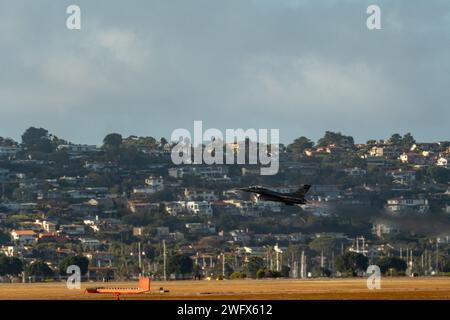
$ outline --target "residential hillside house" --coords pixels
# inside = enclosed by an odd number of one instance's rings
[[[20,246],[27,245],[31,245],[35,243],[37,241],[38,235],[34,230],[12,230],[10,234],[12,239],[14,242],[18,242]]]
[[[206,201],[188,201],[186,204],[186,208],[188,212],[194,215],[203,216],[212,216],[213,213],[212,204]]]
[[[218,197],[214,191],[209,189],[192,188],[190,189],[186,188],[184,191],[184,199],[188,201],[217,201]]]
[[[63,234],[65,234],[69,236],[77,236],[84,235],[85,233],[85,227],[82,225],[71,224],[69,225],[61,225],[59,231]]]
[[[159,192],[164,190],[164,180],[162,176],[154,177],[156,176],[150,176],[145,180],[145,184],[151,188],[156,192]]]
[[[0,146],[0,158],[11,158],[15,156],[21,149],[19,147],[13,146]]]
[[[408,198],[400,197],[398,198],[392,198],[387,200],[386,207],[387,211],[395,215],[401,213],[410,211],[411,212],[416,212],[422,214],[427,213],[429,209],[429,204],[427,199],[423,198]]]
[[[186,208],[186,202],[184,201],[174,201],[170,202],[164,202],[165,210],[165,212],[169,214],[169,215],[176,216],[181,214],[185,212]]]
[[[445,169],[450,169],[450,157],[446,157],[441,157],[437,159],[436,165],[440,167],[447,168]]]
[[[378,238],[382,238],[385,235],[387,235],[398,232],[398,229],[395,223],[388,221],[375,221],[372,225],[372,234],[376,235]]]
[[[382,157],[388,159],[397,159],[401,153],[401,148],[397,146],[391,145],[382,145],[380,146],[375,146],[371,148],[369,152],[369,156],[376,157]]]
[[[416,177],[416,172],[417,171],[413,170],[395,169],[397,170],[390,170],[386,172],[386,176],[391,176],[393,179],[393,183],[400,184],[404,185],[413,183],[415,181]]]

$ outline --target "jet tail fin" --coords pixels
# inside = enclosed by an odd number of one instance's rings
[[[294,196],[303,198],[309,190],[311,187],[311,185],[305,184],[292,194]]]

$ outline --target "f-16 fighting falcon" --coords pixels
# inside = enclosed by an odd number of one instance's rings
[[[277,202],[281,202],[287,205],[300,205],[308,203],[305,197],[306,193],[310,190],[311,185],[305,184],[296,191],[291,193],[282,193],[278,192],[259,186],[253,186],[244,188],[240,188],[237,190],[253,193],[258,195],[260,199],[264,200]]]

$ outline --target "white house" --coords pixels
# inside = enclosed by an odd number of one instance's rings
[[[377,221],[372,224],[372,234],[373,234],[380,238],[384,235],[393,233],[394,232],[397,230],[396,226],[392,223],[391,222],[387,222]]]
[[[196,189],[198,188],[192,189],[187,189],[187,187],[184,191],[184,196],[186,200],[191,201],[217,201],[218,197],[213,190],[205,189]]]
[[[31,230],[12,230],[10,234],[12,238],[13,241],[18,241],[20,245],[30,245],[36,242],[38,236],[35,231]]]
[[[199,201],[188,201],[186,204],[186,208],[189,213],[201,216],[209,216],[213,214],[213,210],[211,206],[211,204],[206,201],[202,201],[198,202]]]
[[[61,225],[60,227],[60,231],[68,235],[84,235],[85,233],[85,227],[82,225],[78,225],[73,224],[69,225]]]
[[[100,151],[100,149],[95,145],[75,144],[69,144],[65,145],[60,145],[56,148],[59,150],[66,150],[71,153],[76,153],[95,152]]]
[[[150,176],[145,180],[145,184],[150,187],[154,189],[157,192],[164,190],[164,181],[163,177],[159,176],[160,177]]]
[[[396,214],[406,211],[410,210],[411,211],[415,211],[419,213],[426,213],[429,209],[428,199],[414,198],[405,198],[399,197],[401,198],[396,198],[388,199],[386,207],[389,212]]]
[[[133,193],[135,194],[150,195],[156,193],[156,190],[152,187],[146,186],[143,186],[139,187],[134,187],[133,189]]]
[[[182,201],[173,201],[171,202],[165,202],[165,209],[166,213],[171,214],[169,215],[176,216],[184,212],[186,208],[186,202]]]
[[[450,158],[446,157],[440,157],[437,161],[437,166],[443,167],[449,169],[450,169]]]

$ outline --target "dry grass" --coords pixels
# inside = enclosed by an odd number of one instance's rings
[[[394,299],[441,299],[450,300],[450,278],[383,278],[380,290],[367,290],[365,279],[344,279],[302,280],[267,280],[197,281],[152,282],[151,292],[146,294],[123,296],[123,299],[213,299],[264,299],[268,300],[279,299],[310,299],[314,300],[323,299],[381,299],[385,300]],[[84,289],[88,287],[101,286],[119,287],[117,286],[134,287],[137,283],[82,283],[82,290],[68,290],[64,283],[22,284],[0,284],[0,299],[47,299],[56,300],[60,299],[69,300],[114,299],[112,295],[85,294]],[[164,293],[159,292],[160,286],[170,292]]]

